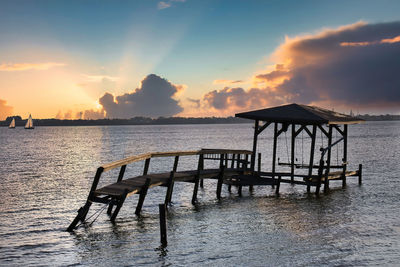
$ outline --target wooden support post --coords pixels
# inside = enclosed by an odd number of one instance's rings
[[[96,172],[87,200],[84,206],[79,209],[77,215],[66,230],[70,232],[74,230],[79,221],[84,221],[91,206],[93,197],[94,197],[94,193],[96,189],[102,173],[103,173],[104,169],[103,167],[99,167]]]
[[[251,156],[251,167],[250,165],[251,171],[254,171],[255,167],[256,154],[257,148],[257,142],[258,132],[259,124],[259,120],[255,120],[254,130],[253,143],[253,148]]]
[[[117,182],[123,181],[122,180],[126,169],[126,165],[122,165],[124,166],[121,166],[118,178],[117,177]],[[110,215],[111,215],[113,207],[113,203],[114,201],[112,200],[109,205],[107,210],[107,214]]]
[[[145,199],[147,192],[151,182],[151,179],[149,178],[147,178],[144,185],[142,187],[140,191],[140,193],[138,203],[135,212],[136,215],[139,216]]]
[[[295,143],[296,133],[295,135],[296,129],[296,125],[294,124],[292,124],[291,141],[291,175],[291,182],[294,182],[294,177],[295,159]]]
[[[160,228],[160,241],[162,245],[163,246],[167,246],[167,232],[166,213],[166,205],[164,204],[159,204],[159,210]]]
[[[280,185],[281,181],[281,175],[279,175],[277,181],[276,191],[276,195],[279,196]]]
[[[272,164],[272,177],[274,180],[275,174],[276,162],[277,144],[277,133],[278,123],[274,123],[274,130],[273,143],[273,147]]]
[[[360,186],[362,183],[362,164],[359,164],[358,177],[359,179],[358,180]]]
[[[196,203],[197,199],[197,195],[199,184],[200,176],[202,168],[203,170],[204,162],[204,155],[202,154],[200,154],[199,157],[197,173],[195,177],[194,186],[194,188],[192,198],[192,203],[193,205]]]
[[[145,161],[144,169],[143,172],[143,176],[146,175],[147,175],[149,168],[149,166],[151,158],[147,158]]]
[[[177,170],[179,160],[179,156],[175,156],[174,162],[173,169],[170,174],[170,176],[168,182],[168,186],[165,199],[165,205],[167,205],[171,202],[173,189],[174,185],[174,176]]]
[[[221,191],[223,182],[224,174],[224,168],[225,170],[224,161],[224,157],[227,157],[227,154],[221,154],[220,165],[219,164],[220,171],[218,175],[217,189],[216,191],[217,199],[219,200],[221,197]],[[226,158],[225,159],[226,161]]]
[[[128,192],[126,189],[124,193],[117,201],[117,204],[115,209],[110,219],[113,223],[114,222],[124,202],[128,193]]]
[[[348,137],[347,139],[348,133],[348,125],[346,124],[344,125],[343,136],[343,157],[342,161],[343,166],[342,183],[342,187],[345,187],[346,185],[346,178],[347,160],[347,143]]]
[[[329,148],[327,152],[327,162],[325,172],[324,189],[324,193],[327,193],[329,190],[329,180],[328,178],[330,170],[331,160],[331,156],[332,146],[331,148],[332,143],[332,139],[333,125],[329,125],[328,138],[328,146]]]
[[[315,149],[316,137],[317,126],[315,125],[313,125],[312,134],[311,139],[312,137],[311,143],[310,158],[309,162],[308,179],[311,180],[313,170],[314,158]],[[310,190],[310,186],[311,185],[307,184],[307,191],[309,194]]]
[[[316,195],[319,196],[320,189],[324,166],[324,161],[322,158],[319,163],[318,175],[316,189]]]
[[[239,185],[238,188],[238,194],[241,198],[242,194],[242,185]]]
[[[223,181],[224,175],[224,171],[225,167],[223,165],[220,170],[219,176],[218,178],[217,189],[216,193],[217,195],[217,199],[220,200],[221,196],[221,192]]]

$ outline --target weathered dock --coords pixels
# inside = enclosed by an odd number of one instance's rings
[[[161,152],[149,153],[130,157],[107,164],[98,168],[85,204],[78,210],[78,214],[69,226],[67,231],[73,231],[80,221],[84,222],[92,204],[96,202],[108,205],[107,212],[110,216],[110,220],[114,221],[128,196],[134,194],[140,194],[134,214],[139,215],[149,189],[158,186],[166,187],[164,206],[168,205],[171,201],[175,182],[193,183],[192,203],[196,204],[199,187],[203,187],[203,179],[217,179],[216,194],[217,199],[221,198],[222,184],[227,185],[229,192],[234,185],[238,188],[238,194],[241,195],[243,186],[249,186],[249,190],[253,190],[253,186],[275,186],[275,193],[279,196],[280,184],[285,183],[307,186],[307,192],[310,192],[311,187],[315,187],[315,192],[318,197],[322,184],[325,192],[329,192],[329,182],[337,180],[342,181],[342,187],[346,186],[347,177],[357,177],[360,185],[362,181],[362,167],[360,163],[358,170],[351,171],[347,170],[347,157],[348,125],[362,122],[362,120],[346,115],[315,107],[294,104],[237,114],[235,116],[254,120],[253,150],[205,149],[193,151]],[[272,155],[272,168],[270,172],[263,171],[261,165],[261,153],[257,153],[257,137],[270,125],[274,125]],[[308,164],[299,164],[295,162],[295,150],[296,138],[304,131],[311,140],[310,155]],[[279,135],[287,132],[291,125],[291,150],[289,162],[277,162],[277,144]],[[174,162],[171,171],[162,173],[149,173],[151,158],[174,157]],[[144,160],[144,168],[141,175],[124,179],[125,172],[127,165]],[[116,182],[100,188],[98,186],[102,174],[116,168],[120,169]],[[317,129],[327,140],[327,146],[319,148],[321,153],[319,163],[314,164]],[[197,157],[197,167],[187,170],[178,170],[180,157]],[[343,143],[342,164],[331,165],[332,149],[339,143]],[[291,168],[289,172],[278,172],[276,162],[279,166]],[[213,160],[213,167],[207,167],[205,163]],[[334,140],[333,131],[339,134],[340,138]],[[296,169],[305,169],[305,172],[297,172]],[[261,126],[260,122],[265,122]],[[256,169],[256,160],[258,164]]]

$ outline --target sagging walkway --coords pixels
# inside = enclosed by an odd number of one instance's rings
[[[319,166],[318,175],[296,175],[294,176],[303,180],[293,180],[293,173],[270,173],[261,171],[261,158],[259,153],[258,157],[258,170],[255,171],[249,168],[250,163],[249,158],[253,151],[241,150],[211,149],[203,149],[196,151],[162,152],[144,154],[127,158],[108,164],[102,166],[98,168],[85,205],[78,210],[78,214],[69,226],[67,231],[73,231],[79,222],[84,222],[91,206],[93,202],[102,203],[108,205],[107,213],[111,216],[111,221],[115,220],[127,196],[134,194],[140,194],[136,209],[135,214],[139,216],[149,188],[160,186],[167,187],[165,199],[165,204],[170,203],[175,182],[185,182],[194,184],[192,199],[192,203],[195,204],[197,200],[197,194],[199,187],[203,187],[203,179],[213,179],[217,180],[216,196],[220,200],[221,194],[222,184],[227,184],[230,191],[232,185],[237,186],[239,195],[241,195],[242,186],[249,186],[251,191],[254,185],[269,185],[276,186],[276,194],[279,194],[279,187],[281,182],[287,183],[307,185],[307,189],[311,186],[315,186],[318,195],[321,184],[324,183],[325,189],[329,189],[329,180],[342,180],[345,187],[346,176],[358,176],[361,184],[361,164],[358,171],[343,171],[331,173],[323,173],[324,168],[323,164]],[[171,172],[149,174],[148,172],[151,158],[156,158],[158,157],[174,157],[174,164]],[[120,167],[120,171],[116,183],[105,186],[101,188],[97,188],[102,173]],[[198,156],[198,162],[196,170],[177,171],[179,160],[181,156]],[[125,171],[127,165],[139,161],[145,161],[142,175],[127,179],[123,179]],[[209,169],[204,168],[204,164],[205,160],[219,161],[219,168]],[[284,179],[289,176],[292,179]]]

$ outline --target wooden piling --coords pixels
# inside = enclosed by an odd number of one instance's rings
[[[117,182],[123,181],[122,180],[126,169],[126,165],[122,165],[124,166],[121,166],[118,178],[117,177]],[[107,211],[107,214],[110,215],[111,215],[113,207],[113,203],[115,202],[115,199],[112,199],[112,200],[109,204]]]
[[[224,165],[224,156],[225,157],[227,157],[226,153],[225,155],[221,154],[221,158],[219,167],[220,169],[220,171],[218,177],[217,188],[216,192],[217,198],[219,201],[221,197],[221,191],[223,182],[224,174],[224,170],[226,165]],[[225,159],[226,160],[226,158]]]
[[[279,195],[280,186],[281,180],[281,175],[279,175],[277,180],[276,191],[275,192],[278,197]]]
[[[144,185],[142,187],[140,191],[140,193],[138,203],[135,212],[136,215],[139,216],[145,199],[147,193],[151,180],[150,178],[147,178]]]
[[[200,153],[199,158],[197,172],[196,177],[195,175],[194,188],[192,197],[192,201],[191,201],[193,205],[196,203],[197,199],[197,195],[199,184],[200,176],[202,168],[203,170],[204,164],[204,155]]]
[[[171,202],[173,189],[174,185],[174,176],[177,170],[179,160],[179,156],[175,156],[174,162],[173,169],[170,174],[170,176],[168,182],[168,186],[165,199],[165,205],[167,205]]]
[[[114,222],[124,202],[127,196],[128,192],[126,189],[124,193],[117,201],[116,207],[110,219],[113,223]]]
[[[167,232],[166,213],[166,205],[164,204],[159,204],[159,210],[160,228],[160,239],[161,243],[163,246],[167,246]]]
[[[359,178],[358,181],[359,185],[363,184],[362,183],[362,164],[359,164],[358,177]]]

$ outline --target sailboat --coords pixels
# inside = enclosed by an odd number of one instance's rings
[[[13,118],[9,126],[9,128],[15,128],[15,118]]]
[[[31,114],[30,114],[26,124],[25,127],[25,129],[34,129],[33,122]]]

